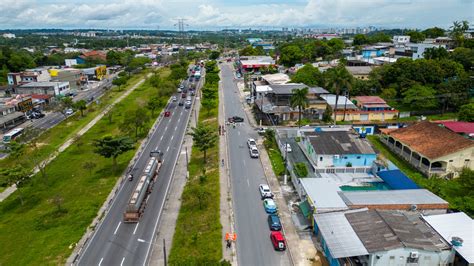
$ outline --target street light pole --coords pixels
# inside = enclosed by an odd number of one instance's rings
[[[167,266],[167,260],[166,245],[164,237],[163,239],[163,245],[164,261],[164,266]]]
[[[284,181],[284,185],[287,185],[287,164],[288,158],[287,160],[288,152],[288,143],[286,140],[285,145],[285,168]]]

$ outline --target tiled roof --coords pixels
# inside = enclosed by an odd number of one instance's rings
[[[377,96],[358,96],[354,98],[356,100],[362,104],[386,104],[386,102],[381,98]]]
[[[442,124],[443,125],[447,128],[454,132],[458,133],[473,134],[474,134],[474,123],[472,122],[451,121],[439,121],[438,123]]]
[[[425,121],[403,128],[397,129],[388,133],[388,134],[422,155],[431,159],[435,159],[470,147],[474,147],[474,142],[463,137],[453,132],[434,123]]]

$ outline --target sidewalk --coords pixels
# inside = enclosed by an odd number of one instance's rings
[[[126,91],[112,103],[107,107],[92,120],[78,132],[73,136],[64,142],[53,154],[39,164],[45,166],[53,160],[62,152],[70,146],[78,136],[82,136],[84,134],[100,120],[110,110],[118,103],[126,97],[145,81],[145,79],[142,79],[133,86],[128,90]],[[13,185],[12,186],[3,191],[0,195],[0,203],[15,191],[17,186]],[[33,170],[33,175],[40,171],[39,167],[35,167]]]
[[[229,159],[227,147],[227,138],[225,132],[219,136],[219,159],[224,161],[224,168],[221,164],[220,169],[220,219],[222,226],[222,241],[223,259],[231,262],[234,266],[238,265],[235,246],[235,242],[230,249],[226,248],[225,241],[224,241],[226,233],[230,233],[234,232],[234,218],[232,202],[232,195],[230,177],[229,168],[228,163]],[[226,123],[223,89],[222,82],[222,76],[219,85],[219,109],[218,120],[226,131],[225,125]]]

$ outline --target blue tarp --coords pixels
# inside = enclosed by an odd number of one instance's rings
[[[420,188],[417,184],[407,177],[404,173],[397,169],[398,170],[393,170],[381,171],[377,173],[377,174],[390,188],[395,190],[404,189],[418,189]]]

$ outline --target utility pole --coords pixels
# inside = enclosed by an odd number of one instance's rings
[[[164,266],[167,266],[167,260],[166,245],[164,237],[163,239],[163,245],[164,261]]]
[[[185,31],[184,30],[185,25],[186,26],[190,26],[189,25],[185,23],[186,19],[180,18],[178,18],[178,23],[174,24],[174,26],[178,26],[179,35],[181,39],[181,43],[184,48]]]

